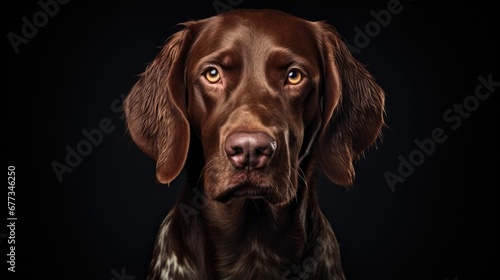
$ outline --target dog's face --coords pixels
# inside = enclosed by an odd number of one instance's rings
[[[272,203],[286,203],[295,196],[299,171],[299,157],[307,151],[301,147],[308,146],[310,141],[321,125],[320,103],[318,91],[321,73],[321,56],[312,27],[307,22],[290,17],[276,16],[272,14],[236,14],[230,13],[218,20],[212,20],[201,23],[203,31],[196,30],[198,34],[191,47],[186,64],[189,121],[194,127],[201,140],[206,161],[203,177],[206,194],[210,197],[222,201],[237,197],[262,197]],[[275,31],[277,27],[283,28],[280,33]],[[305,139],[306,129],[309,139]]]
[[[185,23],[184,30],[176,33],[134,87],[125,103],[128,127],[134,140],[142,150],[157,160],[157,176],[160,182],[168,183],[178,175],[186,159],[190,137],[199,137],[202,142],[205,164],[202,175],[204,190],[208,197],[223,202],[236,198],[262,198],[273,204],[288,204],[296,195],[300,179],[305,176],[300,168],[301,161],[308,155],[315,154],[324,172],[333,182],[350,186],[354,177],[352,162],[378,137],[383,121],[383,93],[371,76],[350,54],[334,30],[323,22],[311,22],[282,12],[269,10],[235,10],[208,19]],[[190,127],[198,135],[190,136]]]

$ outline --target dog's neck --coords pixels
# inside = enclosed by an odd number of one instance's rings
[[[300,261],[307,237],[305,226],[304,215],[301,215],[301,204],[296,202],[286,206],[276,207],[261,199],[236,199],[225,203],[211,201],[202,212],[202,222],[206,235],[206,243],[208,255],[204,257],[209,267],[215,268],[213,272],[218,278],[223,279],[228,276],[234,277],[240,275],[239,280],[251,276],[250,279],[260,279],[265,276],[270,277],[269,273],[277,273],[272,271],[262,271],[262,267],[274,267],[282,265],[291,265]],[[278,278],[282,275],[274,275],[270,279]]]

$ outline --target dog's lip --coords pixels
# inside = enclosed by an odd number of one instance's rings
[[[244,184],[236,187],[234,191],[232,193],[233,197],[237,198],[241,197],[254,199],[259,198],[263,198],[268,195],[267,189],[261,187],[257,187],[250,184]]]
[[[221,194],[216,197],[216,200],[220,202],[227,202],[232,199],[242,198],[247,199],[268,199],[270,196],[269,187],[261,186],[251,183],[253,182],[245,181],[241,183],[234,186],[230,187]]]

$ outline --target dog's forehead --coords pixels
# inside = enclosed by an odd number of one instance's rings
[[[318,39],[313,22],[298,17],[281,11],[273,10],[265,10],[237,9],[203,20],[198,23],[195,41],[193,45],[194,49],[198,48],[203,53],[207,54],[216,51],[233,47],[254,49],[263,46],[268,46],[272,45],[298,51],[297,53],[303,53],[310,57],[311,50],[317,49],[317,45]]]

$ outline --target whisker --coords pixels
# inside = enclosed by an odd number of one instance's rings
[[[209,177],[213,175],[215,171],[211,166],[215,165],[214,164],[215,158],[211,158],[205,163],[202,169],[198,178],[197,184],[197,188],[198,187],[202,186],[202,180],[207,176]],[[213,185],[212,188],[214,187]]]

